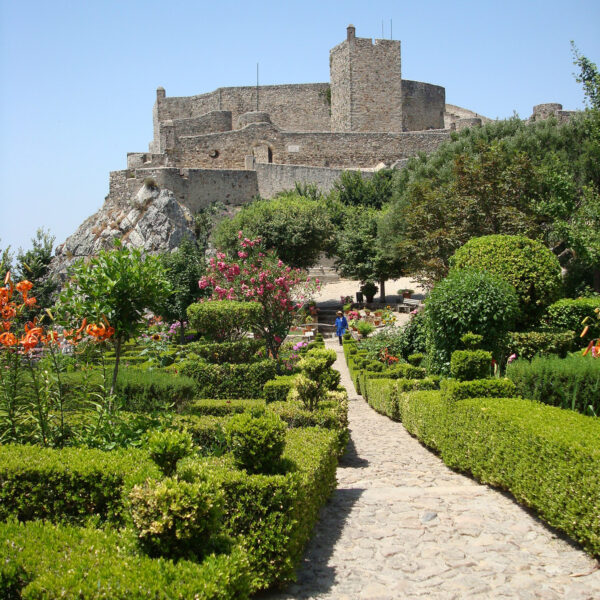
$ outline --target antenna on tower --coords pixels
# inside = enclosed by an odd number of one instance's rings
[[[382,18],[381,29],[381,38],[384,39],[384,21]]]
[[[256,110],[258,113],[259,109],[259,64],[257,61],[256,70]]]
[[[390,40],[392,40],[393,39],[392,34],[392,19],[390,19]]]

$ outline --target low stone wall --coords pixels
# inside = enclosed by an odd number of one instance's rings
[[[322,192],[327,193],[332,189],[335,182],[344,170],[294,165],[264,164],[256,164],[256,169],[259,195],[264,198],[268,198],[272,197],[279,192],[286,190],[293,189],[296,183],[311,184],[316,185]]]

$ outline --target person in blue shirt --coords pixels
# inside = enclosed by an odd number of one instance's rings
[[[335,323],[336,333],[339,339],[339,344],[342,345],[342,337],[348,328],[348,323],[346,318],[341,311],[337,311],[337,315]]]

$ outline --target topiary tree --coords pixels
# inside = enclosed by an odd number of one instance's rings
[[[471,239],[450,258],[451,270],[476,269],[494,274],[513,286],[516,290],[519,303],[519,314],[517,318],[517,328],[524,329],[537,323],[547,306],[559,297],[562,287],[560,263],[554,254],[541,243],[523,236],[493,235]]]
[[[187,310],[188,319],[190,323],[198,332],[212,340],[219,342],[241,340],[253,327],[258,321],[262,312],[262,306],[257,302],[248,302],[229,300],[211,300],[190,305]]]
[[[438,373],[445,373],[449,371],[451,354],[462,347],[461,337],[470,332],[483,336],[481,348],[490,351],[498,361],[503,353],[507,334],[513,327],[519,311],[517,294],[513,286],[492,273],[472,270],[453,270],[449,276],[434,287],[427,300],[425,314],[427,333],[427,353],[430,369]]]

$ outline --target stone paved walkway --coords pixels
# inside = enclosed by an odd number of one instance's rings
[[[407,433],[402,425],[376,413],[356,394],[336,339],[327,344],[338,352],[336,367],[342,373],[342,384],[349,390],[351,442],[337,470],[338,486],[330,502],[324,507],[298,573],[298,581],[283,592],[264,596],[270,600],[374,600],[414,598],[457,599],[469,598],[568,599],[600,599],[600,571],[595,560],[559,537],[507,496],[448,469],[443,462]]]

